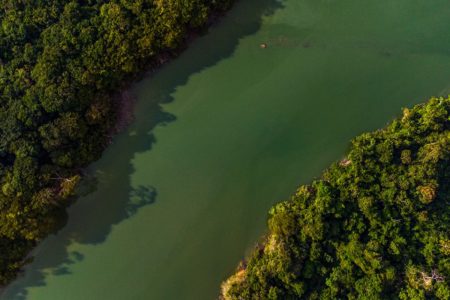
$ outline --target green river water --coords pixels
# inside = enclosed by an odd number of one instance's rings
[[[69,221],[63,229],[43,242],[34,252],[35,259],[22,276],[4,291],[1,299],[59,300],[212,299],[217,297],[221,281],[231,274],[238,263],[264,233],[267,210],[276,202],[287,198],[300,183],[305,183],[318,176],[328,164],[343,157],[350,139],[361,132],[382,127],[405,107],[424,101],[428,96],[450,94],[450,2],[446,0],[284,0],[242,0],[204,36],[195,40],[181,56],[139,82],[131,90],[138,98],[135,108],[135,120],[127,130],[116,137],[101,159],[90,168],[83,195],[69,210]],[[267,49],[260,48],[261,43],[267,43]]]

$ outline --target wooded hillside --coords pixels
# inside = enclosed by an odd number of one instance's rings
[[[290,200],[279,203],[269,213],[269,231],[264,243],[255,249],[247,262],[242,262],[235,274],[222,285],[222,295],[224,299],[404,299],[450,299],[450,98],[432,98],[428,103],[404,110],[402,117],[394,121],[384,129],[361,135],[354,139],[347,157],[326,170],[321,179],[300,187]]]
[[[67,201],[80,177],[79,170],[98,158],[110,139],[111,131],[116,118],[116,108],[111,96],[135,75],[152,66],[158,65],[160,54],[172,54],[184,44],[188,32],[205,26],[212,15],[228,8],[232,0],[94,0],[72,1],[53,0],[39,1],[0,0],[0,221],[0,286],[11,280],[23,264],[23,258],[37,242],[58,227],[58,221],[64,214]]]

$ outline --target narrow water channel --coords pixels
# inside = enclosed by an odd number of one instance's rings
[[[349,0],[240,0],[229,14],[207,34],[193,42],[181,56],[135,85],[132,91],[137,97],[135,120],[128,130],[116,137],[101,159],[90,168],[82,196],[69,210],[69,223],[56,235],[49,237],[34,251],[35,259],[23,275],[6,289],[0,299],[61,300],[216,299],[220,282],[233,271],[238,262],[264,232],[267,211],[272,204],[286,198],[298,185],[318,176],[327,165],[343,156],[351,138],[364,131],[382,127],[405,107],[425,100],[428,96],[450,94],[450,2],[443,0],[387,0],[371,1]]]

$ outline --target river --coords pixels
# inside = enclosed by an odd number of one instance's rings
[[[135,120],[126,131],[116,137],[101,159],[90,167],[78,201],[69,210],[69,220],[64,228],[41,243],[33,253],[35,261],[27,266],[24,274],[4,291],[1,299],[60,300],[191,299],[216,299],[221,281],[231,274],[238,263],[264,233],[267,210],[276,202],[287,198],[300,183],[307,183],[332,162],[343,157],[351,138],[364,131],[382,127],[405,107],[424,101],[428,96],[450,94],[450,2],[443,0],[387,0],[371,1],[349,0],[242,0],[205,35],[195,40],[181,56],[134,85],[131,92],[136,95]]]

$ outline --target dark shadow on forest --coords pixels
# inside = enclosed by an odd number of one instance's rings
[[[196,39],[180,56],[146,77],[146,95],[141,96],[136,108],[140,113],[145,112],[149,118],[138,117],[127,131],[117,136],[110,147],[104,153],[102,159],[90,167],[96,172],[87,173],[82,183],[79,193],[81,197],[69,210],[69,218],[65,227],[60,230],[57,235],[52,235],[34,251],[35,257],[34,262],[27,266],[25,272],[3,292],[2,299],[27,299],[27,288],[46,285],[46,270],[54,275],[70,275],[70,265],[85,259],[83,254],[69,249],[70,245],[74,243],[92,245],[103,243],[109,235],[113,226],[136,214],[140,208],[154,203],[157,199],[157,190],[152,185],[133,187],[129,178],[135,172],[132,161],[136,154],[149,151],[157,141],[152,132],[156,126],[166,125],[177,120],[175,116],[163,110],[162,104],[174,101],[172,95],[178,87],[186,84],[190,76],[214,65],[223,60],[232,56],[240,40],[257,32],[261,25],[262,17],[273,14],[276,10],[283,7],[282,1],[270,0],[240,0],[235,7],[204,35]]]

